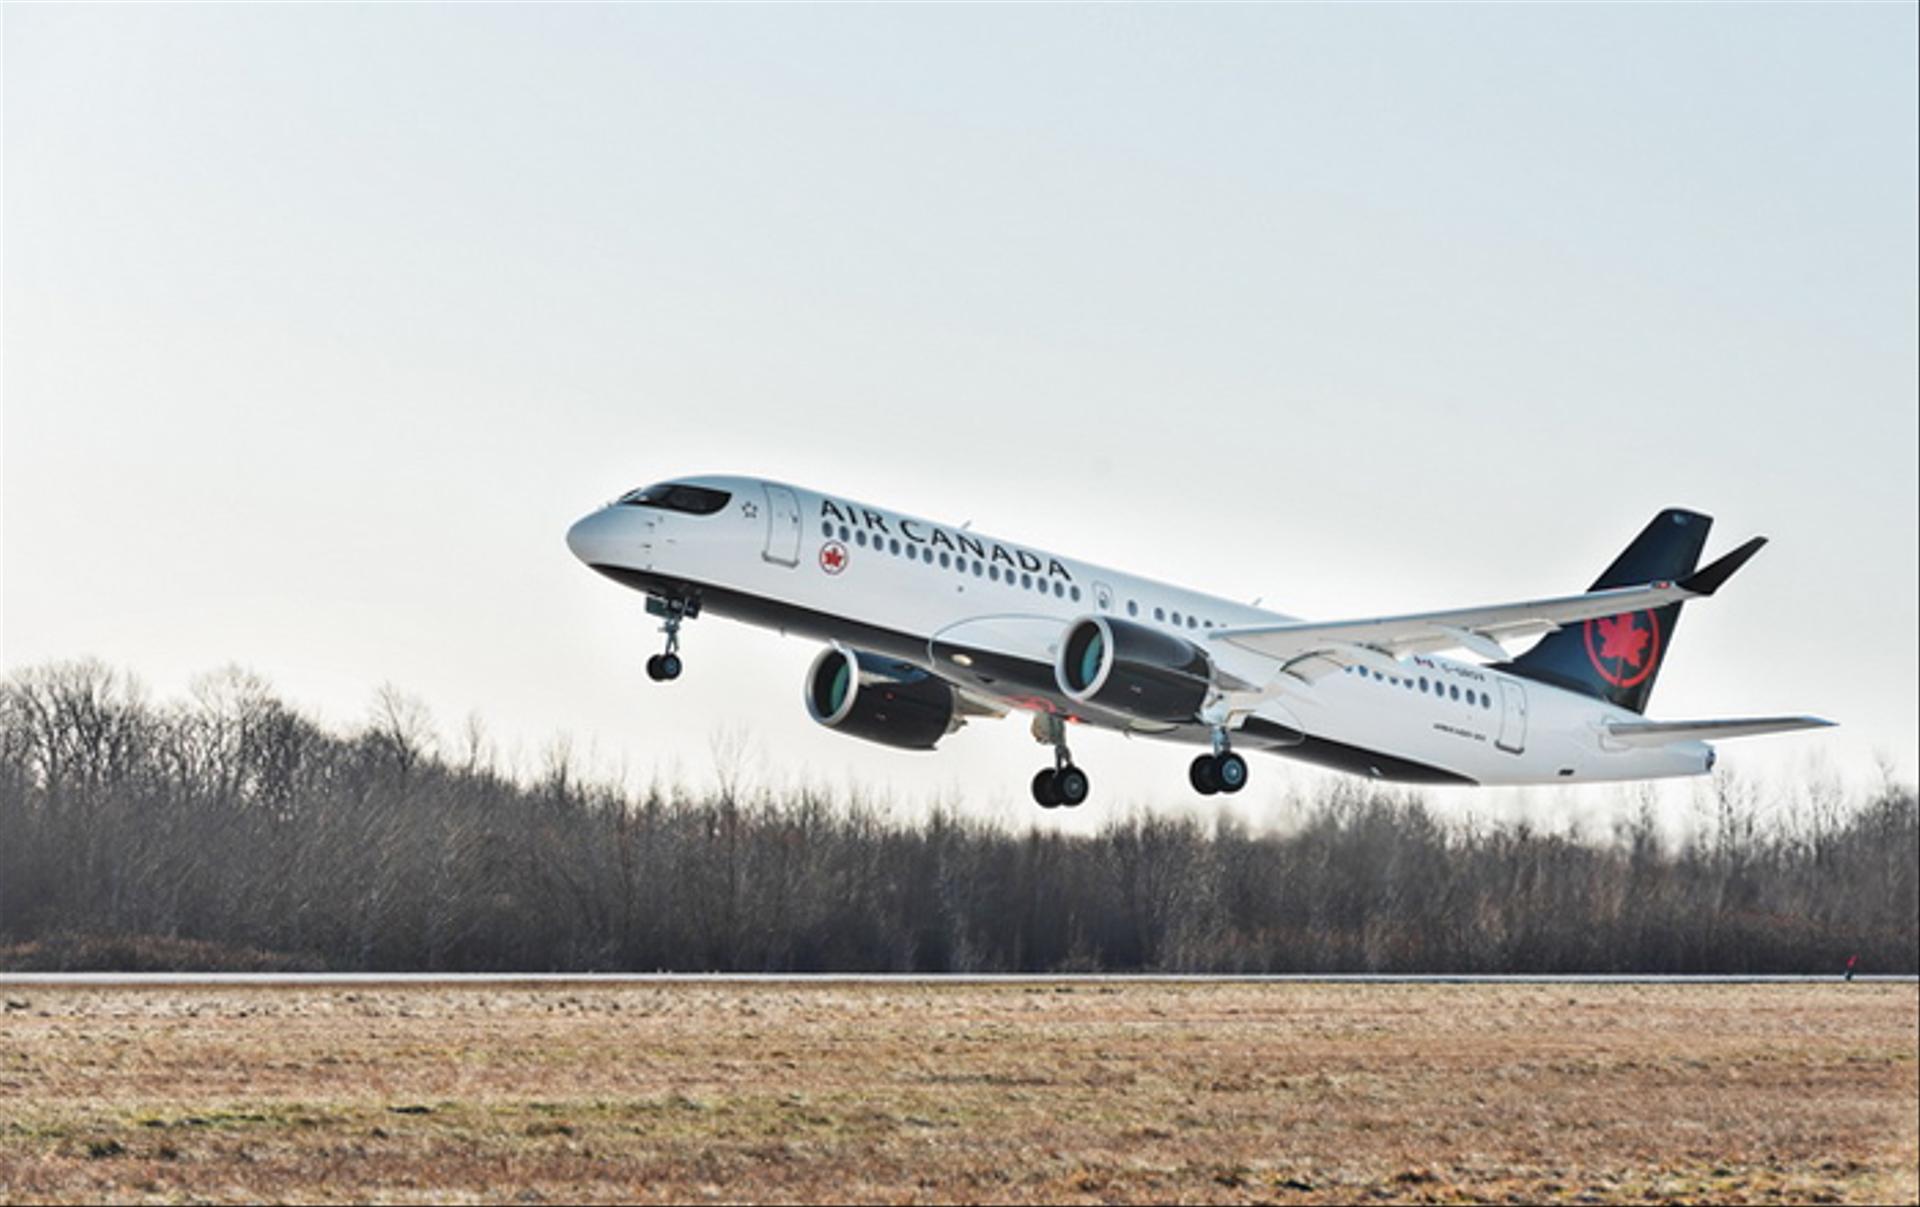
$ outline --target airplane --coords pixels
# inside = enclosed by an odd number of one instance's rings
[[[632,490],[573,523],[565,538],[574,556],[602,575],[646,595],[646,611],[662,620],[665,648],[646,662],[653,681],[679,678],[681,625],[708,613],[825,643],[801,685],[808,715],[831,730],[902,750],[930,750],[969,720],[1032,713],[1032,735],[1055,754],[1031,781],[1033,799],[1045,809],[1084,803],[1091,783],[1069,752],[1068,726],[1079,724],[1202,747],[1189,766],[1188,784],[1201,795],[1240,792],[1250,777],[1241,749],[1265,751],[1373,779],[1411,784],[1512,785],[1621,781],[1704,774],[1716,764],[1711,740],[1830,726],[1815,716],[1650,721],[1643,715],[1684,601],[1710,596],[1766,542],[1759,536],[1698,568],[1712,518],[1676,507],[1660,512],[1584,593],[1481,606],[1329,621],[1303,620],[883,508],[751,476],[693,476]],[[1516,655],[1506,643],[1540,638]],[[1439,656],[1459,650],[1484,661]]]

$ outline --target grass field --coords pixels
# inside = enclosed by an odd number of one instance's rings
[[[1912,985],[1611,986],[1151,985],[740,985],[7,990],[0,1025],[0,1200],[833,1200],[1208,1201],[1916,1201],[1920,995]]]

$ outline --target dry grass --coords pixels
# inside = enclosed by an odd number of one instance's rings
[[[0,1030],[0,1200],[578,1200],[1463,1201],[1915,1201],[1920,997],[1911,985],[1638,987],[1143,985],[1123,986],[754,986],[9,990]]]

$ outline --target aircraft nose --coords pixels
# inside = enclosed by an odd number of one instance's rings
[[[573,523],[566,533],[567,546],[577,559],[590,565],[606,559],[609,526],[606,510],[589,514]]]

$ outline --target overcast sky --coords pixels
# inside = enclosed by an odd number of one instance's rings
[[[1018,720],[969,727],[931,756],[881,750],[816,728],[799,701],[811,645],[709,619],[688,627],[684,679],[654,686],[641,666],[658,641],[640,600],[575,564],[561,540],[570,520],[627,487],[702,470],[766,474],[1321,619],[1579,590],[1659,507],[1682,504],[1718,517],[1709,556],[1756,532],[1775,543],[1716,599],[1690,607],[1650,710],[1662,718],[1814,711],[1843,721],[1841,731],[1724,744],[1728,764],[1764,774],[1823,754],[1852,773],[1883,751],[1910,778],[1916,766],[1916,397],[1919,393],[1915,6],[895,7],[12,6],[4,10],[4,663],[91,655],[136,672],[162,697],[229,661],[254,668],[323,719],[357,724],[381,682],[418,694],[450,733],[475,712],[528,764],[557,733],[605,769],[707,775],[716,732],[739,733],[766,776],[862,783],[1025,819],[1027,778],[1046,758]],[[1133,801],[1186,798],[1181,749],[1091,732],[1075,745],[1096,794],[1075,825]],[[1257,813],[1305,772],[1264,757],[1240,806]],[[1501,808],[1499,793],[1443,794],[1452,812]]]

